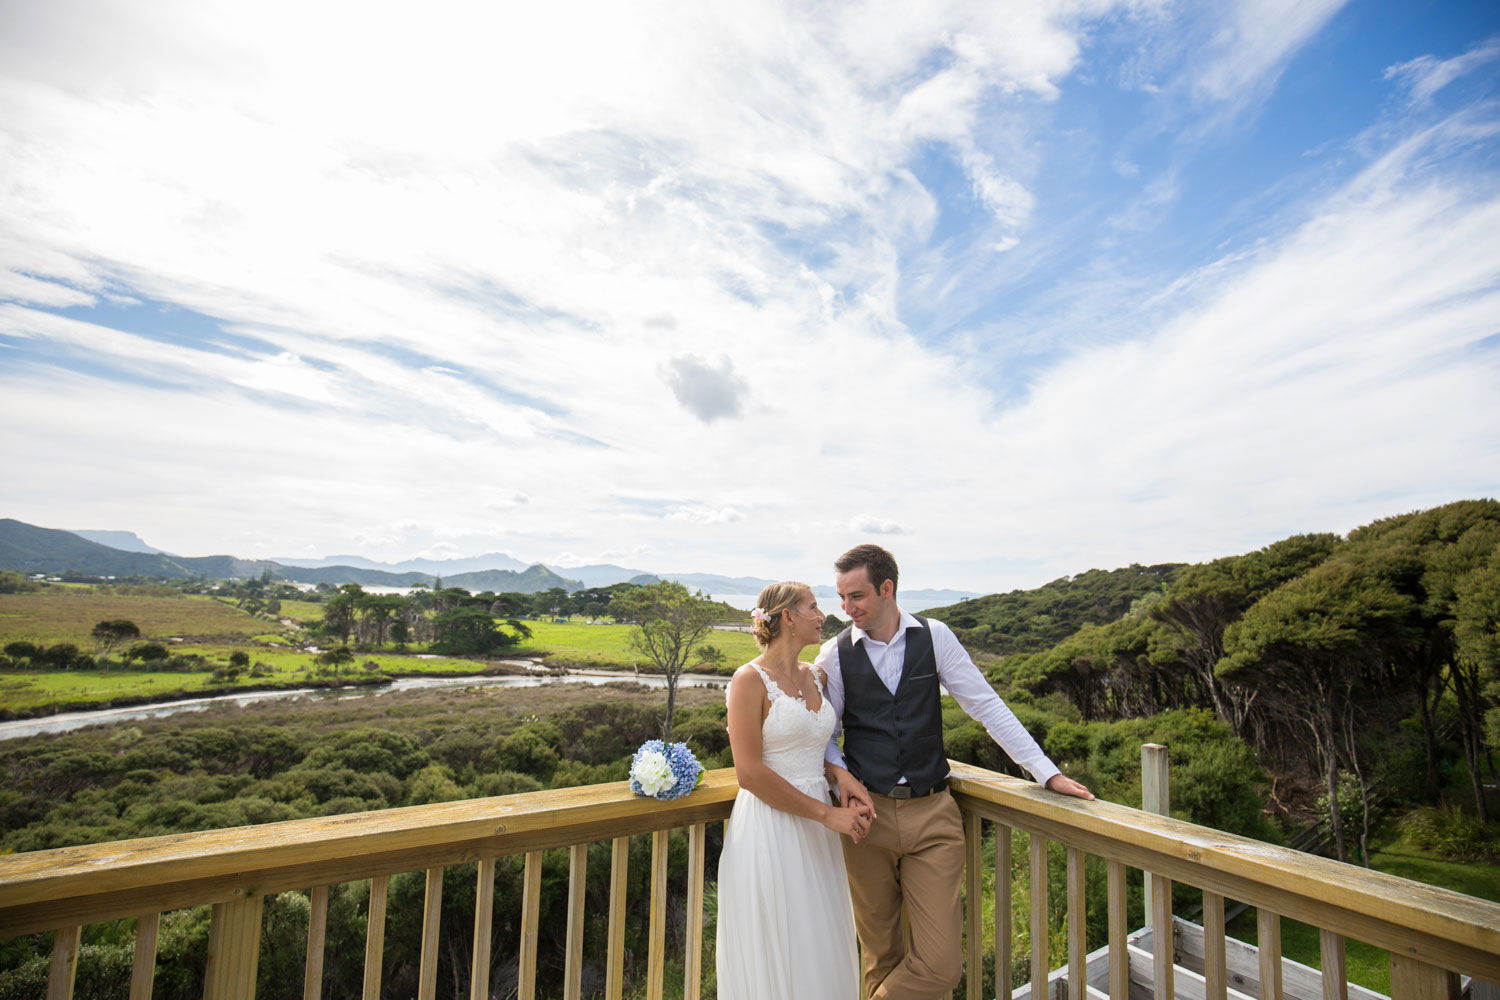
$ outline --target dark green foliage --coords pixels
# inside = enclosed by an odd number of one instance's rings
[[[137,660],[149,663],[154,663],[167,660],[170,654],[166,647],[159,643],[150,642],[135,644],[126,654],[126,660]]]
[[[36,658],[42,649],[30,641],[13,641],[6,644],[3,651],[8,656],[18,659],[31,659]]]
[[[1181,564],[1165,564],[1147,567],[1137,565],[1112,571],[1092,570],[1070,577],[1064,577],[1033,590],[990,595],[931,610],[927,613],[951,626],[967,647],[1000,653],[1035,652],[1052,646],[1086,625],[1100,625],[1120,619],[1143,597],[1159,593],[1174,580]]]
[[[1408,813],[1400,823],[1401,834],[1409,843],[1453,861],[1500,861],[1500,829],[1485,826],[1456,807],[1424,807]]]

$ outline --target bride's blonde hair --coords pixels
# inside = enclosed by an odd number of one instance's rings
[[[752,633],[759,648],[766,649],[780,633],[782,625],[781,612],[796,605],[802,592],[811,590],[808,584],[798,581],[783,581],[768,585],[761,591],[757,600],[757,609],[764,612],[765,617],[757,617],[753,625]]]

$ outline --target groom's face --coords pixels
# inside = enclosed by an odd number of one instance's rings
[[[867,632],[881,633],[891,617],[896,614],[893,583],[887,579],[878,590],[871,584],[868,567],[857,566],[847,572],[836,574],[836,588],[840,597],[842,608],[856,626]]]

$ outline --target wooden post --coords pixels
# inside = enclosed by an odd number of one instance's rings
[[[1085,857],[1081,849],[1068,845],[1067,850],[1067,890],[1068,1000],[1087,1000],[1087,987],[1085,962],[1088,951],[1086,938]]]
[[[1205,969],[1204,973],[1206,1000],[1227,1000],[1227,969],[1225,939],[1225,915],[1224,896],[1206,891],[1203,894],[1203,940]]]
[[[427,868],[426,875],[418,986],[418,1000],[435,1000],[437,966],[444,867]]]
[[[647,1000],[662,1000],[665,974],[665,947],[669,830],[659,830],[652,833],[651,873],[648,932]]]
[[[965,927],[967,1000],[980,1000],[982,991],[982,820],[977,814],[967,813],[964,817],[965,839]]]
[[[476,897],[473,949],[471,967],[470,1000],[486,1000],[490,997],[491,953],[494,883],[497,859],[490,857],[479,860],[477,868]]]
[[[1013,926],[1012,901],[1012,830],[1009,826],[997,823],[995,835],[995,992],[997,997],[1009,997],[1011,990]]]
[[[518,1000],[535,1000],[537,962],[539,938],[539,917],[543,854],[539,850],[525,854],[520,940],[518,962]]]
[[[1032,831],[1029,835],[1030,849],[1030,925],[1031,947],[1031,996],[1036,1000],[1043,1000],[1047,996],[1049,968],[1047,914],[1048,876],[1047,839]]]
[[[583,950],[584,915],[588,849],[589,844],[578,844],[570,848],[569,880],[564,980],[564,1000],[580,1000]],[[487,1000],[477,996],[474,1000]]]
[[[304,1000],[320,1000],[323,974],[329,888],[325,885],[313,888],[309,893],[310,905],[304,978]],[[146,1000],[150,999],[147,991]]]
[[[606,1000],[623,1000],[623,964],[628,871],[629,836],[614,838],[612,845],[612,857],[609,900],[608,941],[606,964]]]
[[[1282,983],[1281,920],[1280,915],[1260,906],[1257,911],[1259,974],[1260,978],[1259,1000],[1282,1000],[1283,994]]]
[[[700,1000],[702,983],[702,954],[704,887],[706,860],[706,823],[698,823],[688,827],[689,838],[684,963],[684,1000]]]
[[[248,899],[212,904],[210,934],[205,974],[204,1000],[254,1000],[264,897],[255,896]]]
[[[1444,969],[1409,958],[1395,951],[1390,951],[1391,1000],[1456,1000],[1459,996],[1459,978],[1457,974]]]
[[[371,878],[368,909],[365,964],[362,1000],[380,1000],[380,993],[383,958],[383,943],[385,924],[388,881],[388,876],[382,875]]]
[[[1319,929],[1320,940],[1322,991],[1323,1000],[1348,1000],[1347,977],[1347,968],[1344,937],[1325,929]]]
[[[54,943],[50,961],[46,996],[47,1000],[72,1000],[81,935],[81,925],[74,925],[54,931]]]
[[[1153,990],[1155,1000],[1174,1000],[1174,954],[1171,881],[1160,875],[1146,874],[1147,886],[1151,893],[1152,907],[1150,914],[1150,924],[1152,928]]]
[[[139,916],[135,938],[130,1000],[150,1000],[153,986],[160,918],[159,911]]]
[[[1169,755],[1167,746],[1151,743],[1141,746],[1142,776],[1142,807],[1143,811],[1165,816],[1170,815],[1169,800]],[[1146,921],[1150,922],[1153,911],[1153,885],[1148,873],[1144,888],[1144,909]]]
[[[1107,863],[1109,986],[1110,1000],[1129,1000],[1129,983],[1128,924],[1126,880],[1126,868],[1123,862],[1111,859]]]

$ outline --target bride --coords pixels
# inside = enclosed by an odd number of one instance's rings
[[[807,584],[785,581],[765,587],[758,598],[753,632],[763,654],[736,670],[728,690],[728,730],[740,789],[727,827],[718,876],[717,979],[720,1000],[856,1000],[858,993],[856,939],[840,835],[859,841],[868,830],[871,818],[865,807],[839,807],[830,803],[822,758],[837,719],[824,697],[822,672],[797,658],[804,647],[818,643],[824,616]]]

